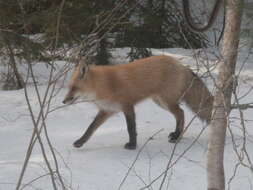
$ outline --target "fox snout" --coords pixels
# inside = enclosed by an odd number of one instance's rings
[[[77,92],[73,92],[72,90],[70,91],[69,91],[62,102],[64,104],[71,104],[75,102],[79,97],[80,99],[80,94]]]
[[[74,97],[72,96],[68,96],[67,98],[66,96],[62,103],[65,104],[72,103],[74,101]]]

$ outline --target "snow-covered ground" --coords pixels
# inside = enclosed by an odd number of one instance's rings
[[[125,119],[121,113],[115,115],[99,128],[87,144],[83,148],[77,149],[72,146],[73,142],[82,135],[96,114],[97,108],[89,103],[82,103],[65,107],[49,114],[47,121],[48,132],[53,145],[56,150],[61,173],[64,177],[66,184],[77,190],[115,190],[119,189],[126,190],[136,190],[146,186],[164,172],[174,149],[173,163],[180,158],[168,171],[166,180],[163,189],[179,190],[183,189],[192,190],[206,189],[206,171],[205,167],[208,138],[208,131],[205,124],[196,119],[191,124],[180,142],[176,146],[168,142],[168,134],[175,129],[175,121],[171,114],[158,107],[148,99],[136,106],[138,137],[138,148],[134,150],[127,150],[122,147],[128,141]],[[11,190],[15,188],[23,163],[33,128],[23,90],[16,91],[0,91],[0,190]],[[228,182],[233,175],[238,159],[234,150],[235,147],[241,148],[243,135],[240,123],[238,110],[231,113],[231,129],[233,130],[236,146],[233,147],[232,138],[228,130],[225,151],[225,162],[226,180],[233,190],[248,190],[253,189],[253,176],[249,169],[240,165],[231,183]],[[35,145],[23,183],[25,184],[36,178],[41,177],[24,189],[39,189],[48,190],[53,189],[49,175],[43,176],[48,172],[39,145]],[[252,63],[253,55],[250,55],[240,76],[239,88],[239,95],[243,95],[253,87],[253,67]],[[194,69],[198,68],[193,55],[199,53],[181,49],[168,49],[164,50],[153,50],[153,54],[170,54],[181,60],[184,64],[189,65]],[[246,146],[249,156],[253,162],[253,109],[243,110],[247,134]],[[32,107],[38,112],[38,103],[33,86],[29,84],[28,91]],[[53,99],[52,108],[60,106],[67,89],[63,88],[57,96]],[[41,64],[34,67],[36,73],[41,75],[38,80],[45,81],[47,69]],[[127,49],[113,51],[117,63],[124,63],[124,57]],[[253,102],[253,93],[251,92],[240,100],[240,103]],[[187,125],[194,116],[183,104]],[[162,176],[147,189],[152,190],[159,189],[161,182]],[[238,71],[248,54],[246,51],[240,53]],[[138,159],[122,186],[120,185],[138,154]],[[164,129],[153,137],[142,150],[143,144],[160,129]],[[46,83],[40,83],[39,88],[43,95],[46,87]],[[50,161],[53,165],[53,159],[47,146],[46,148]],[[212,64],[215,59],[211,53],[207,53]],[[212,83],[210,79],[205,80],[212,91]],[[201,67],[200,72],[206,70]],[[58,65],[64,64],[58,61]],[[218,72],[214,69],[213,73]]]

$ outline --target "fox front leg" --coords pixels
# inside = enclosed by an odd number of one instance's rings
[[[81,137],[82,138],[80,138],[74,142],[73,146],[77,148],[80,148],[85,143],[89,140],[89,139],[99,126],[100,126],[114,113],[103,111],[104,110],[100,110],[97,114],[95,118],[86,131]]]
[[[137,141],[136,124],[135,120],[135,116],[134,107],[132,106],[130,107],[124,111],[124,115],[126,119],[128,133],[129,135],[129,142],[125,144],[124,148],[127,149],[136,149]]]

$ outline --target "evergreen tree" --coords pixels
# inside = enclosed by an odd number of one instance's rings
[[[138,56],[135,58],[144,57],[149,50],[147,49],[143,51],[144,48],[171,48],[175,47],[192,48],[198,48],[205,47],[206,43],[205,36],[202,34],[195,33],[190,30],[184,20],[182,12],[178,7],[180,6],[173,0],[166,1],[164,0],[145,0],[138,4],[132,14],[128,17],[129,25],[124,25],[124,29],[119,32],[117,36],[116,41],[117,46],[122,47],[128,46],[136,48],[131,50],[130,54],[133,55],[133,53]],[[133,6],[132,4],[128,6]]]

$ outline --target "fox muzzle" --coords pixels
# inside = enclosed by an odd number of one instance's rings
[[[63,101],[62,103],[65,104],[72,103],[74,99],[74,97],[66,97]]]

